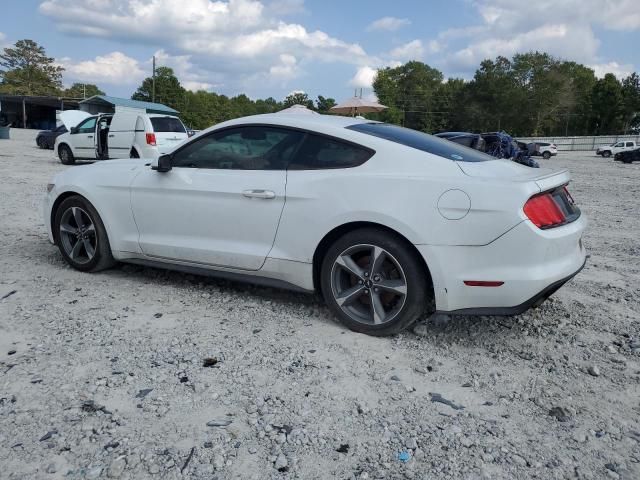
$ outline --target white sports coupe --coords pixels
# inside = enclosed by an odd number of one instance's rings
[[[116,160],[69,168],[56,176],[48,186],[44,216],[50,239],[72,267],[82,271],[99,271],[121,261],[206,274],[311,292],[319,291],[335,315],[350,329],[374,335],[390,335],[411,326],[422,314],[435,311],[450,314],[511,315],[540,304],[583,267],[586,257],[581,238],[586,222],[567,190],[569,172],[530,168],[493,157],[434,136],[393,125],[352,118],[318,115],[270,114],[235,119],[207,129],[154,161],[139,159]]]

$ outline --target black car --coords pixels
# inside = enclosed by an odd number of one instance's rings
[[[621,161],[624,163],[631,163],[634,161],[640,161],[640,148],[636,148],[638,149],[620,152],[615,154],[614,159],[616,161]]]
[[[36,138],[36,143],[39,148],[46,149],[53,149],[55,142],[56,138],[60,135],[67,132],[66,126],[62,125],[52,130],[45,130],[39,132]]]

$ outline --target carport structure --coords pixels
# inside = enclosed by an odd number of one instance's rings
[[[2,94],[0,97],[0,124],[8,124],[15,128],[29,128],[45,130],[55,128],[56,124],[56,111],[79,109],[79,99],[49,96],[6,95]]]

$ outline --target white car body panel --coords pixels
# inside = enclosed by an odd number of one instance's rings
[[[405,237],[423,257],[433,281],[437,309],[444,312],[491,308],[495,309],[516,307],[555,282],[573,275],[586,260],[580,238],[586,224],[584,216],[569,224],[544,231],[534,226],[523,212],[524,203],[533,195],[569,183],[569,172],[529,168],[503,159],[473,163],[458,162],[346,128],[344,126],[367,121],[350,118],[277,114],[247,117],[219,124],[192,137],[189,143],[223,127],[247,124],[263,124],[306,129],[364,145],[377,153],[359,167],[329,170],[225,170],[178,168],[162,173],[152,170],[157,161],[127,160],[106,162],[64,171],[53,180],[55,186],[45,199],[45,219],[51,235],[51,214],[56,199],[65,192],[76,192],[86,197],[98,211],[106,228],[115,259],[203,269],[232,274],[251,274],[256,278],[274,279],[302,290],[314,290],[313,263],[317,246],[330,231],[355,221],[381,225]],[[476,280],[500,280],[506,283],[500,288],[467,287],[462,281],[470,278]],[[266,190],[274,192],[274,199],[248,198],[242,194],[247,190]]]

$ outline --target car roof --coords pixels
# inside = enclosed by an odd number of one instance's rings
[[[321,132],[342,131],[347,127],[352,125],[364,123],[374,123],[373,121],[365,119],[333,115],[304,115],[296,113],[288,114],[276,113],[274,114],[265,114],[242,117],[220,123],[205,130],[205,132],[236,125],[251,124],[262,124],[298,128],[308,130]]]

